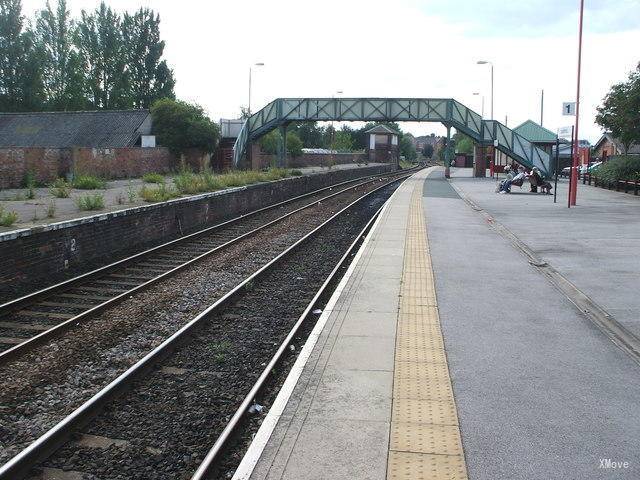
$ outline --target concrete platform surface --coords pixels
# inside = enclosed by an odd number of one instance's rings
[[[324,314],[311,342],[277,400],[239,469],[234,479],[470,479],[476,480],[640,478],[640,454],[636,444],[640,434],[640,367],[601,332],[514,247],[487,224],[486,218],[463,201],[437,168],[419,173],[397,190]],[[548,198],[496,195],[496,202],[510,202],[515,213],[505,206],[504,219],[541,211],[563,226],[552,207],[534,207]],[[452,182],[470,191],[477,185],[490,189],[493,182],[456,178]],[[595,224],[606,222],[609,208],[603,198],[598,211],[590,210]],[[495,200],[481,197],[487,206]],[[588,262],[577,264],[575,272]]]
[[[452,183],[459,188],[475,203],[508,228],[531,248],[537,255],[551,264],[569,280],[633,333],[640,336],[640,297],[633,289],[624,286],[640,284],[640,255],[630,255],[640,240],[640,196],[579,184],[576,207],[567,208],[567,180],[560,181],[558,191],[558,203],[554,204],[551,196],[529,194],[527,182],[522,189],[515,187],[512,195],[498,195],[494,193],[495,182],[490,179],[471,179],[471,169],[454,169]],[[493,249],[497,258],[500,253]]]

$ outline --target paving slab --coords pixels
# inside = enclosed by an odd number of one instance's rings
[[[485,218],[459,198],[426,196],[424,201],[439,308],[470,478],[476,480],[640,478],[640,457],[637,446],[640,430],[640,367],[616,346],[578,310],[505,239],[490,228]],[[576,220],[563,211],[558,214],[547,196],[483,195],[491,181],[455,177],[452,183],[473,194],[482,207],[495,214],[495,218],[517,228],[520,238],[536,240],[542,237],[526,227],[528,215],[534,215],[544,223],[547,218],[559,227]],[[614,470],[601,467],[601,460],[628,462],[628,468]],[[572,273],[577,280],[590,275],[580,269],[582,262],[577,262]],[[625,211],[634,200],[622,199],[616,207]],[[556,258],[551,248],[546,260],[553,263]],[[611,272],[604,272],[602,278],[612,278]],[[594,218],[594,225],[608,222]],[[601,299],[606,299],[606,292],[600,292]]]
[[[490,179],[472,179],[470,169],[453,169],[452,184],[529,246],[537,255],[552,265],[570,281],[603,308],[615,316],[620,323],[633,333],[640,337],[640,296],[632,289],[624,286],[640,284],[640,255],[635,254],[640,238],[640,197],[582,184],[578,184],[577,207],[567,208],[567,180],[561,179],[558,186],[557,203],[553,204],[553,196],[528,193],[528,183],[521,188],[514,188],[514,195],[499,195],[494,193],[495,182]],[[497,260],[501,254],[494,246],[487,249]]]

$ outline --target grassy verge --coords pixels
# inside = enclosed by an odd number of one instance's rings
[[[139,197],[148,202],[157,202],[164,201],[184,195],[192,195],[252,184],[277,180],[289,177],[302,175],[302,171],[277,168],[271,168],[265,171],[234,171],[223,174],[215,174],[209,171],[199,173],[183,170],[176,175],[173,179],[174,186],[167,186],[163,183],[158,183],[157,187],[144,186],[139,192]]]

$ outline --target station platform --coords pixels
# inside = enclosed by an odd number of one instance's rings
[[[395,191],[330,301],[233,478],[259,480],[292,479],[471,479],[475,480],[640,478],[640,454],[636,445],[640,434],[640,366],[571,302],[509,237],[495,227],[493,218],[466,197],[457,179],[447,182],[438,166],[417,173]]]

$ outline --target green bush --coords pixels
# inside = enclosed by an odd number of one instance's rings
[[[302,176],[303,174],[304,173],[300,170],[294,169],[290,171],[290,175],[293,176]]]
[[[79,175],[74,178],[73,183],[73,187],[79,189],[87,190],[102,189],[106,189],[106,181],[96,176],[90,175]]]
[[[160,183],[157,187],[153,187],[143,186],[139,193],[139,195],[144,201],[149,202],[161,202],[169,200],[180,196],[179,192],[174,188],[163,183]]]
[[[206,152],[214,152],[219,136],[218,127],[206,114],[202,107],[182,101],[166,98],[155,101],[151,107],[151,113],[153,120],[153,132],[157,137],[158,143],[169,148],[174,155],[178,156],[193,148]]]
[[[8,212],[10,211],[5,211],[4,207],[0,205],[0,226],[8,227],[14,224],[18,219],[18,214],[14,211]]]
[[[104,208],[104,198],[102,194],[92,194],[86,195],[76,198],[76,204],[80,210],[90,211],[95,210],[99,210]]]
[[[158,173],[146,173],[148,174],[144,174],[142,178],[145,183],[154,183],[158,184],[165,183],[165,181],[164,176]]]
[[[303,143],[299,136],[293,132],[287,134],[286,141],[286,147],[289,154],[292,158],[300,157],[303,153]]]
[[[602,164],[594,171],[594,175],[600,180],[606,182],[615,182],[619,180],[632,180],[640,179],[640,156],[635,156],[629,155],[627,156],[620,156],[612,157],[606,162]]]
[[[50,194],[58,198],[69,198],[71,191],[72,187],[70,183],[61,178],[57,178],[50,186]]]

